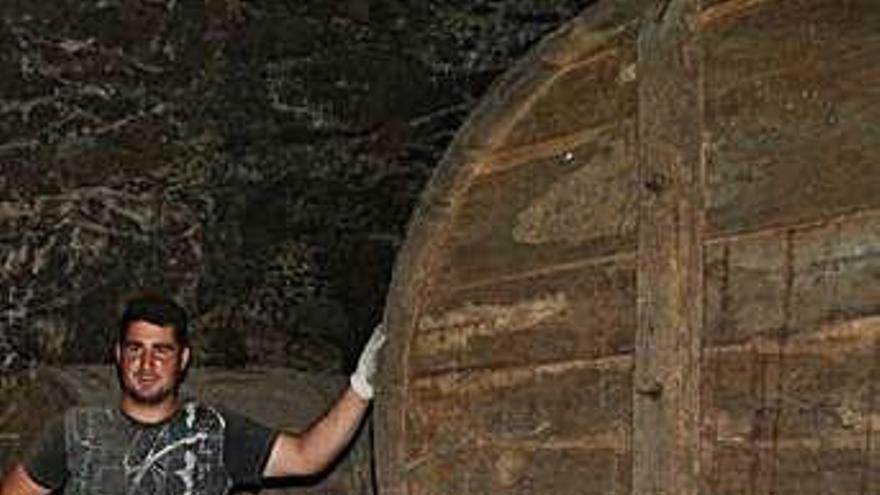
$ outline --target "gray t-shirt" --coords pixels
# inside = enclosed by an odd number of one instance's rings
[[[56,490],[63,487],[66,495],[135,495],[158,494],[219,495],[228,493],[235,486],[259,487],[264,467],[278,432],[232,412],[193,402],[187,402],[171,418],[156,424],[140,423],[124,414],[117,408],[75,408],[68,411],[49,426],[32,446],[25,458],[24,466],[31,477],[45,488]]]

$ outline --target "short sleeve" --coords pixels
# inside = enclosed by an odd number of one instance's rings
[[[64,419],[63,415],[52,420],[31,445],[26,452],[23,462],[24,467],[30,477],[41,486],[53,491],[63,485],[68,475],[66,457]]]
[[[259,486],[263,478],[262,474],[278,434],[277,430],[267,427],[247,417],[230,411],[223,411],[223,416],[226,422],[224,445],[224,461],[227,471],[235,486]]]

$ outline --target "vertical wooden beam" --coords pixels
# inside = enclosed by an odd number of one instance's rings
[[[703,222],[703,170],[701,146],[702,111],[700,58],[695,29],[698,0],[659,0],[643,19],[638,43],[639,83],[638,148],[642,189],[639,218],[638,321],[633,406],[633,494],[697,495],[699,491],[700,457],[700,358],[702,318],[703,278],[701,233]]]

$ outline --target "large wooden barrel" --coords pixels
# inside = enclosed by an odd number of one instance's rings
[[[880,2],[870,0],[599,0],[535,49],[497,83],[454,140],[416,212],[396,268],[387,313],[391,344],[383,372],[385,387],[378,403],[379,484],[382,495],[542,494],[880,494],[880,63]]]

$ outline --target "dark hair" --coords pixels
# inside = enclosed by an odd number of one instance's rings
[[[120,322],[118,338],[121,343],[126,339],[129,326],[136,321],[145,321],[160,326],[173,328],[176,342],[184,347],[189,347],[187,315],[185,309],[172,299],[163,296],[153,295],[144,295],[131,299],[127,303]]]

